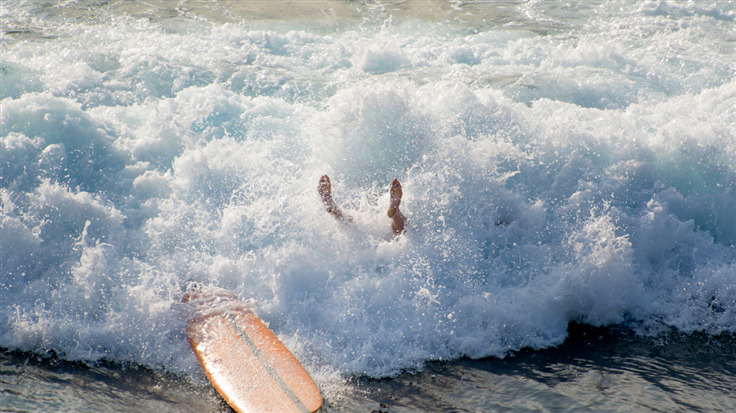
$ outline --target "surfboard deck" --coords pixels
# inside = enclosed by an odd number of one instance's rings
[[[321,394],[308,373],[293,355],[258,317],[233,295],[219,288],[190,285],[183,300],[194,308],[186,323],[187,336],[192,348],[211,383],[228,404],[238,413],[263,412],[293,412],[305,413],[317,411],[322,403]]]

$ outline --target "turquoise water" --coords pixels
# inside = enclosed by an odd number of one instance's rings
[[[673,334],[709,337],[731,337],[736,331],[736,12],[733,3],[638,2],[352,2],[26,1],[3,1],[0,139],[0,348],[23,357],[52,354],[58,362],[145,369],[206,393],[206,382],[184,336],[181,297],[190,280],[226,288],[248,303],[304,364],[324,394],[329,409],[351,406],[363,383],[390,378],[388,386],[400,386],[406,373],[467,367],[460,360],[506,360],[521,349],[542,356],[569,338],[568,323],[623,328],[643,343]],[[393,238],[386,215],[389,182],[400,178],[404,189],[402,208],[410,223],[405,237]],[[354,222],[346,227],[325,213],[316,191],[318,178],[326,173],[332,177],[335,199]],[[717,350],[732,354],[733,344],[727,339]],[[703,393],[701,403],[709,403],[717,387]],[[424,380],[422,391],[432,391],[432,380]]]

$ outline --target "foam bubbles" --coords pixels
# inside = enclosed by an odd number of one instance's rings
[[[2,239],[0,289],[0,347],[39,352],[53,351],[68,360],[134,362],[195,377],[196,363],[184,340],[181,295],[191,280],[228,289],[247,302],[290,347],[323,387],[354,374],[382,377],[421,367],[429,360],[505,355],[523,347],[542,348],[562,343],[571,320],[596,325],[625,324],[647,334],[666,328],[715,334],[734,331],[736,268],[736,85],[729,47],[734,11],[645,2],[625,10],[608,3],[573,11],[546,10],[542,1],[522,5],[527,17],[552,13],[557,24],[545,20],[542,34],[531,25],[486,26],[479,31],[427,22],[396,22],[335,30],[266,30],[202,20],[108,16],[104,25],[82,18],[47,22],[55,38],[9,43],[4,69],[15,84],[3,94],[0,185]],[[407,234],[395,239],[386,216],[389,182],[396,176],[405,188],[402,209],[409,220]],[[331,175],[334,198],[352,222],[339,222],[325,212],[316,190],[320,175]]]

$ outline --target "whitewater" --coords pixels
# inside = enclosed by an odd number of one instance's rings
[[[121,2],[8,0],[1,5],[2,41],[0,144],[0,349],[53,356],[66,361],[130,363],[202,381],[202,373],[185,337],[182,296],[190,281],[228,289],[245,301],[295,354],[323,390],[354,376],[393,377],[405,371],[421,371],[429,361],[505,356],[516,349],[547,349],[565,342],[570,322],[599,326],[622,325],[644,338],[669,333],[736,334],[736,4],[728,2],[622,1],[592,2],[324,2],[265,5],[257,2]],[[392,178],[403,184],[402,210],[409,220],[406,234],[394,238],[386,215]],[[327,214],[316,191],[322,174],[331,176],[335,200],[354,221],[345,225]]]

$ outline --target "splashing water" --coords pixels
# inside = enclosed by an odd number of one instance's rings
[[[2,6],[3,34],[0,197],[1,203],[0,347],[41,353],[51,351],[68,360],[131,362],[190,375],[197,364],[185,341],[180,299],[188,281],[227,288],[248,302],[323,385],[346,375],[392,376],[430,360],[498,356],[522,347],[545,348],[563,342],[570,320],[598,326],[624,323],[647,335],[671,328],[713,334],[736,331],[736,71],[734,6],[723,2],[709,8],[688,4],[642,1],[622,8],[616,1],[569,9],[539,2],[519,3],[508,9],[483,9],[487,20],[459,21],[461,12],[443,11],[434,19],[401,17],[399,7],[370,1],[360,9],[335,1],[339,23],[358,19],[359,24],[310,26],[293,16],[278,24],[236,23],[215,14],[215,8],[174,13],[135,3],[91,10],[82,2],[48,4],[12,1]],[[399,177],[405,191],[401,210],[410,218],[407,234],[394,239],[386,215],[389,181]],[[349,226],[337,222],[324,211],[316,191],[319,176],[331,175],[335,199],[354,220]]]

